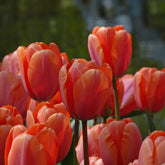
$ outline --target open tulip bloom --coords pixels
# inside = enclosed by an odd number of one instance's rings
[[[27,46],[20,46],[14,51],[5,56],[0,64],[0,165],[55,165],[60,162],[63,165],[98,165],[165,165],[165,159],[164,153],[165,145],[165,132],[162,130],[156,130],[153,120],[153,113],[161,111],[165,106],[165,69],[158,70],[157,68],[143,67],[134,74],[125,73],[130,63],[132,55],[132,40],[131,35],[121,24],[113,27],[96,26],[89,35],[87,40],[88,49],[91,60],[77,58],[69,60],[67,53],[60,51],[58,46],[54,43],[46,44],[42,42],[38,42],[32,43]],[[145,129],[145,125],[140,129],[132,120],[132,116],[140,115],[146,112],[148,118],[150,131],[145,137],[141,135],[140,130]],[[82,130],[80,133],[79,122],[82,121]],[[86,122],[90,120],[90,125]],[[73,158],[69,157],[73,154]]]

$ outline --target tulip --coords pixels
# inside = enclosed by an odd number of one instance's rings
[[[100,153],[99,144],[99,137],[101,130],[104,128],[104,124],[97,124],[91,128],[87,127],[88,144],[89,157],[98,156],[96,157],[101,157]],[[76,151],[77,161],[78,159],[79,164],[84,160],[83,147],[83,139],[82,132],[81,132],[79,140],[77,145],[75,149]]]
[[[106,127],[103,128],[100,134],[99,141],[99,145],[101,157],[103,161],[104,165],[128,165],[128,163],[138,158],[139,151],[142,141],[141,135],[139,130],[135,123],[129,118],[125,119],[121,120],[123,121],[118,121],[115,119],[108,120],[107,123]]]
[[[17,133],[13,137],[13,132],[12,130],[10,133],[6,143],[5,160],[5,165],[16,165],[14,164],[21,165],[38,165],[42,164],[47,165],[51,165],[55,164],[56,161],[58,148],[56,136],[55,132],[50,128],[46,126],[43,124],[39,124],[35,125],[27,131],[25,133],[23,130],[21,134],[20,128],[18,129],[13,130]]]
[[[72,141],[72,131],[70,123],[70,116],[65,107],[63,103],[53,105],[49,103],[43,102],[39,104],[38,104],[32,114],[32,112],[28,110],[26,123],[27,123],[28,128],[34,127],[33,126],[37,123],[43,123],[50,128],[56,133],[57,139],[58,148],[57,158],[56,162],[59,162],[63,160],[69,151]]]
[[[125,30],[123,26],[119,25],[118,26],[112,27],[97,27],[97,26],[93,29],[92,34],[89,35],[88,40],[88,48],[91,59],[96,61],[100,66],[104,64],[102,63],[107,63],[111,66],[112,70],[113,73],[116,77],[121,76],[125,73],[129,65],[131,59],[132,53],[132,42],[130,33],[129,33]]]
[[[7,105],[11,105],[15,107],[16,107],[19,112],[24,118],[26,115],[26,110],[27,102],[29,97],[24,88],[21,80],[20,76],[14,75],[11,73],[7,71],[1,71],[0,74],[0,106]]]
[[[21,116],[16,108],[9,105],[5,106],[0,107],[0,154],[1,152],[0,157],[0,164],[4,165],[4,153],[6,140],[10,130],[12,127],[18,124],[23,124],[23,121],[22,116]]]
[[[165,162],[164,152],[165,144],[165,132],[163,131],[153,131],[149,136],[145,138],[141,146],[139,154],[139,164],[137,165],[163,165]]]
[[[17,50],[17,56],[18,56],[21,75],[25,90],[29,93],[30,97],[39,101],[45,101],[50,99],[54,96],[58,89],[58,77],[59,71],[62,65],[62,63],[59,49],[56,44],[52,43],[50,43],[48,47],[45,43],[31,43],[27,48],[20,46]]]
[[[149,112],[157,112],[161,110],[165,105],[165,82],[165,72],[163,71],[159,71],[159,70],[155,68],[144,67],[139,70],[141,71],[136,72],[134,80],[134,95],[137,106],[141,111],[145,112],[146,108],[147,108]]]
[[[2,70],[5,70],[10,72],[14,74],[15,75],[20,75],[20,69],[18,65],[17,52],[18,51],[14,51],[14,52],[9,54],[9,55],[4,56],[3,60],[2,61]]]
[[[87,120],[92,119],[96,117],[101,114],[101,112],[105,107],[106,102],[107,102],[112,79],[112,75],[110,67],[106,64],[101,67],[98,66],[95,61],[91,61],[89,62],[84,59],[75,59],[77,60],[72,60],[68,65],[64,65],[61,69],[59,75],[59,83],[61,95],[63,101],[72,118],[76,119]]]

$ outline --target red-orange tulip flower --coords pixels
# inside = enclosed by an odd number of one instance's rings
[[[24,88],[21,80],[20,76],[17,76],[7,71],[1,71],[0,74],[0,106],[7,105],[11,105],[17,108],[17,109],[21,114],[24,118],[26,115],[26,110],[27,102],[29,97]]]
[[[56,44],[52,43],[50,43],[48,47],[45,43],[31,43],[27,48],[20,46],[17,50],[17,54],[18,56],[21,73],[21,75],[25,89],[29,94],[32,98],[41,101],[45,101],[50,99],[54,96],[58,89],[58,79],[59,71],[62,65],[62,61],[61,59],[60,52]]]
[[[75,59],[77,60],[72,60],[68,65],[64,65],[61,69],[59,75],[59,82],[62,99],[67,109],[73,118],[84,120],[88,120],[94,118],[99,115],[101,114],[101,112],[104,108],[108,98],[111,84],[112,76],[111,68],[107,65],[106,64],[101,67],[98,66],[95,61],[91,61],[89,62],[84,59]]]
[[[132,41],[130,33],[129,33],[125,30],[123,26],[119,25],[118,26],[112,27],[95,27],[92,32],[93,33],[89,35],[88,40],[88,48],[91,59],[96,60],[97,62],[100,66],[104,63],[108,63],[111,67],[114,75],[117,76],[121,76],[124,74],[128,67],[131,59],[132,53]]]
[[[27,115],[27,119],[26,121],[29,128],[33,126],[36,123],[43,123],[45,124],[52,129],[53,129],[56,134],[57,138],[58,149],[57,158],[56,162],[59,162],[63,160],[69,151],[72,141],[72,131],[70,123],[70,116],[65,107],[63,103],[53,105],[49,103],[43,102],[39,104],[38,104],[33,113],[32,115],[32,112],[28,110]]]
[[[28,131],[21,133],[20,128],[10,132],[6,143],[5,160],[5,165],[42,165],[40,164],[49,165],[54,165],[56,162],[58,148],[57,143],[56,135],[54,131],[50,128],[43,124],[37,124],[28,130]],[[15,131],[17,136],[15,136]]]
[[[88,127],[87,129],[88,139],[88,145],[89,157],[97,156],[98,157],[102,157],[100,156],[99,141],[99,136],[101,131],[104,127],[106,125],[102,124],[98,124],[96,125],[91,128]],[[81,132],[79,140],[77,145],[75,149],[76,151],[77,161],[78,159],[79,164],[84,160],[83,145],[83,139],[82,132]]]
[[[165,72],[163,71],[159,71],[159,70],[155,68],[151,68],[143,67],[145,68],[141,68],[135,75],[134,84],[134,94],[136,103],[138,108],[143,111],[145,112],[146,107],[150,112],[157,112],[161,110],[165,105]]]
[[[128,165],[128,163],[138,158],[139,151],[142,141],[141,135],[139,130],[135,123],[129,118],[125,119],[121,120],[123,121],[117,121],[114,119],[109,120],[106,126],[106,127],[103,128],[100,134],[99,140],[99,144],[101,156],[103,161],[104,165]]]
[[[23,121],[22,116],[21,116],[16,108],[9,105],[5,106],[0,107],[0,164],[3,165],[4,165],[4,153],[6,140],[9,132],[13,125],[14,126],[18,124],[23,124]]]
[[[165,132],[163,131],[154,131],[147,137],[146,137],[141,146],[139,154],[139,164],[137,165],[164,165],[165,163],[164,149],[165,147]]]

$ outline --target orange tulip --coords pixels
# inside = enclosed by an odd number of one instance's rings
[[[58,89],[58,77],[59,71],[62,65],[62,62],[59,49],[56,44],[52,43],[50,43],[48,47],[45,43],[31,43],[27,48],[20,46],[17,50],[17,54],[18,56],[21,73],[21,75],[25,89],[33,99],[35,99],[39,101],[45,101],[50,99],[54,96]]]
[[[159,70],[155,68],[151,68],[143,67],[135,74],[134,85],[134,93],[135,99],[137,106],[140,110],[145,112],[146,107],[150,112],[157,112],[161,110],[165,105],[165,83],[165,72],[163,71],[159,71]]]
[[[27,102],[29,97],[24,88],[22,84],[22,82],[20,76],[13,75],[12,73],[5,71],[1,71],[0,74],[0,106],[7,105],[11,105],[17,108],[17,109],[21,114],[24,118],[26,115],[26,110]]]
[[[77,60],[72,60],[68,65],[64,65],[61,69],[59,75],[59,82],[62,99],[65,105],[71,116],[72,117],[77,119],[86,120],[92,119],[101,114],[101,112],[105,107],[109,94],[110,86],[111,86],[112,76],[111,68],[107,65],[106,64],[101,67],[98,66],[95,61],[91,61],[89,62],[84,59],[75,59]]]
[[[33,113],[32,115],[32,112],[28,110],[27,114],[27,118],[26,122],[28,127],[32,127],[37,123],[42,123],[46,124],[46,126],[50,127],[55,133],[57,137],[58,150],[56,163],[57,162],[59,162],[63,160],[69,151],[72,141],[72,131],[70,123],[70,116],[65,107],[63,103],[53,105],[49,103],[43,102],[39,104],[38,104]]]
[[[107,123],[106,127],[103,128],[100,134],[99,140],[99,144],[101,156],[103,161],[104,165],[128,165],[128,163],[138,158],[139,151],[142,141],[142,140],[139,129],[138,128],[134,122],[129,118],[125,119],[121,120],[123,121],[118,121],[114,119],[108,120]]]
[[[139,164],[137,165],[163,165],[165,162],[164,150],[165,146],[165,132],[163,131],[154,131],[147,137],[146,137],[141,146],[139,154]]]
[[[23,124],[23,121],[22,116],[21,116],[16,108],[9,105],[5,106],[0,107],[0,164],[4,165],[4,153],[6,140],[9,132],[12,127],[18,124]]]
[[[7,140],[6,144],[5,159],[5,165],[42,165],[40,164],[49,165],[54,165],[56,161],[58,148],[56,139],[56,135],[54,131],[50,128],[43,124],[37,124],[30,128],[27,132],[25,128],[16,127],[18,128],[13,128],[10,133]]]
[[[128,67],[131,59],[132,53],[132,42],[130,33],[129,33],[125,30],[123,26],[119,25],[118,26],[112,27],[97,27],[97,26],[93,29],[92,34],[89,35],[88,40],[88,48],[91,59],[96,60],[99,65],[103,65],[103,63],[107,63],[111,66],[113,74],[116,76],[121,76],[124,74]]]

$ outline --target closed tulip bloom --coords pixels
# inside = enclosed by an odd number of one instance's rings
[[[0,106],[8,105],[12,105],[12,106],[16,107],[19,112],[24,118],[26,115],[26,110],[27,102],[29,97],[24,88],[21,80],[20,76],[15,75],[10,72],[6,71],[1,71],[0,74]]]
[[[84,120],[88,120],[96,117],[101,114],[101,112],[105,107],[109,94],[110,86],[111,86],[112,76],[111,68],[107,65],[106,64],[100,67],[97,65],[95,61],[89,61],[89,62],[84,59],[75,59],[77,60],[72,60],[68,65],[64,65],[61,69],[59,75],[59,82],[62,99],[65,105],[71,116],[72,117],[78,119]]]
[[[128,163],[138,158],[139,151],[142,141],[141,135],[139,130],[135,123],[129,118],[125,119],[121,120],[123,121],[118,121],[114,119],[109,120],[106,126],[106,127],[103,128],[100,134],[99,140],[99,144],[101,156],[103,161],[104,165],[128,165]]]
[[[54,131],[43,124],[37,124],[31,128],[27,131],[22,133],[18,133],[18,136],[16,136],[11,138],[9,133],[9,136],[6,145],[6,152],[5,159],[6,165],[42,165],[40,164],[47,165],[54,165],[56,161],[58,148],[56,140],[56,135]],[[13,136],[13,132],[11,132],[11,136]],[[17,130],[20,131],[20,130],[21,129]]]
[[[56,44],[52,43],[50,43],[48,47],[45,43],[32,43],[26,48],[21,46],[17,49],[17,53],[20,67],[21,75],[25,89],[33,99],[35,99],[39,101],[45,101],[50,99],[54,96],[58,89],[58,77],[59,71],[62,65],[62,62],[59,50]]]
[[[165,162],[164,150],[165,146],[165,132],[163,131],[153,131],[149,136],[145,138],[141,146],[139,154],[139,164],[137,165],[163,165]]]
[[[129,33],[125,30],[123,26],[119,25],[118,26],[112,27],[99,27],[97,26],[93,29],[92,34],[89,35],[88,40],[88,48],[91,59],[96,60],[97,62],[100,66],[104,63],[108,63],[111,67],[113,73],[116,77],[121,76],[125,73],[129,65],[131,59],[132,53],[132,41],[130,33]]]
[[[10,130],[13,126],[20,124],[23,124],[23,120],[21,114],[19,114],[18,110],[16,108],[9,105],[5,106],[0,107],[0,164],[4,165],[4,153],[6,140]]]
[[[146,107],[150,112],[157,112],[161,110],[165,105],[165,82],[165,72],[163,71],[161,71],[155,68],[143,67],[137,73],[136,71],[134,82],[134,93],[135,99],[137,106],[141,111],[145,112]]]

